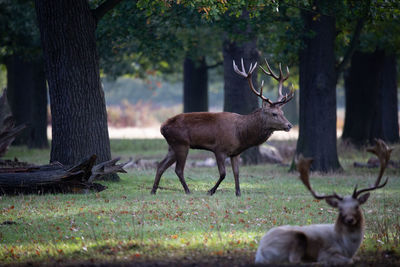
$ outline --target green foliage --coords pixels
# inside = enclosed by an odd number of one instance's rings
[[[0,2],[0,58],[16,53],[21,54],[28,58],[37,54],[40,53],[40,38],[39,31],[36,24],[36,15],[33,1],[25,0],[4,0]]]
[[[149,194],[154,177],[155,169],[130,169],[128,174],[121,175],[122,179],[119,183],[105,183],[109,188],[101,193],[55,195],[1,196],[0,209],[0,223],[7,221],[15,224],[0,224],[0,257],[3,263],[46,263],[51,264],[87,262],[120,262],[205,263],[233,262],[244,265],[251,264],[261,236],[272,227],[285,224],[333,223],[338,213],[323,202],[314,200],[297,178],[297,174],[290,174],[284,166],[271,165],[241,166],[242,198],[234,197],[234,182],[230,171],[216,194],[210,197],[206,195],[207,190],[215,183],[218,173],[216,168],[186,168],[186,176],[193,194],[185,195],[172,168],[166,172],[160,184],[161,188],[155,197]],[[400,182],[396,177],[396,170],[388,169],[386,175],[390,177],[388,186],[373,192],[369,200],[363,207],[366,219],[366,233],[359,254],[362,263],[371,265],[378,260],[383,264],[388,263],[387,253],[394,253],[393,260],[399,255],[400,242],[399,221]],[[377,169],[354,169],[351,165],[354,160],[366,161],[369,156],[365,151],[357,151],[341,145],[340,150],[346,172],[341,174],[312,175],[311,182],[318,192],[330,192],[334,190],[340,194],[350,194],[356,182],[361,187],[370,185],[377,176]],[[114,156],[140,155],[160,159],[166,152],[165,140],[112,140],[111,145]],[[397,146],[392,157],[396,160],[399,156]],[[27,152],[19,151],[21,158]]]
[[[135,74],[144,77],[148,75],[147,70],[155,70],[159,73],[180,71],[183,59],[187,54],[194,58],[208,54],[215,54],[215,49],[218,45],[219,38],[214,38],[219,34],[216,30],[210,28],[206,21],[202,20],[199,13],[182,5],[173,4],[166,10],[163,5],[159,6],[154,2],[149,6],[145,6],[139,2],[137,6],[125,0],[100,21],[97,32],[101,57],[101,65],[105,73],[115,76],[127,73]],[[210,60],[211,65],[215,60]]]
[[[400,3],[397,1],[374,1],[370,8],[369,19],[362,39],[361,48],[364,50],[372,51],[377,48],[387,51],[388,54],[393,53],[399,53],[400,39]]]

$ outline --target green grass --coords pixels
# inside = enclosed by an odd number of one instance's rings
[[[241,166],[240,173],[242,196],[238,198],[234,193],[234,183],[230,167],[226,178],[214,196],[207,196],[206,192],[215,184],[218,175],[217,168],[186,168],[185,173],[192,195],[185,195],[179,182],[171,167],[163,176],[156,196],[149,194],[154,178],[155,170],[128,169],[128,174],[121,175],[121,183],[101,182],[109,187],[101,193],[53,195],[0,196],[0,223],[7,221],[16,223],[0,225],[0,264],[29,263],[120,262],[234,262],[239,265],[252,263],[257,243],[265,232],[273,226],[289,224],[333,223],[338,213],[325,203],[314,200],[297,178],[297,174],[287,172],[288,167],[275,165],[259,165],[255,166]],[[384,188],[373,192],[369,200],[363,207],[366,219],[365,239],[359,253],[363,260],[375,261],[377,256],[383,259],[382,252],[393,251],[399,255],[400,229],[400,183],[398,170],[388,169],[386,174],[390,177],[389,184]],[[334,190],[340,194],[350,194],[355,184],[366,186],[375,181],[378,169],[355,169],[350,166],[354,160],[366,161],[369,156],[364,152],[346,148],[339,148],[345,173],[324,175],[314,174],[311,181],[316,191],[329,193]],[[164,140],[111,140],[113,156],[161,159],[166,152],[167,146]],[[12,147],[5,158],[17,157],[21,160],[45,164],[49,154],[49,150],[30,150]],[[193,158],[210,155],[197,152]],[[398,160],[398,153],[391,158]]]

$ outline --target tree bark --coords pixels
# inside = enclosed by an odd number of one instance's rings
[[[256,40],[254,39],[247,42],[240,44],[226,40],[223,46],[223,53],[224,61],[223,65],[224,69],[224,111],[233,112],[241,114],[248,114],[259,108],[259,98],[253,93],[249,87],[247,80],[235,73],[233,69],[233,60],[238,63],[243,58],[246,69],[248,69],[251,63],[254,63],[258,61],[259,55],[256,45]],[[260,162],[261,156],[258,147],[252,147],[243,152],[241,156],[244,164],[256,164]],[[253,82],[257,87],[257,73],[256,70],[253,74]]]
[[[33,106],[31,117],[32,117],[31,122],[32,130],[31,128],[30,142],[28,143],[28,147],[33,148],[47,148],[49,144],[47,136],[48,116],[48,111],[47,86],[44,68],[43,57],[42,56],[34,63],[33,78],[33,92],[34,92],[32,100]]]
[[[387,54],[382,51],[383,57],[381,70],[378,74],[379,85],[378,90],[378,105],[373,121],[370,142],[371,144],[375,138],[378,138],[388,142],[394,143],[399,141],[399,126],[398,109],[397,86],[397,65],[396,56],[393,54]]]
[[[373,53],[365,53],[356,51],[351,58],[351,66],[345,76],[345,94],[346,98],[345,121],[343,130],[342,139],[346,140],[358,146],[367,144],[370,138],[370,134],[372,125],[372,121],[377,108],[378,88],[378,76],[372,74],[380,71],[376,69],[381,67],[381,55],[376,51]]]
[[[102,191],[108,187],[92,182],[104,175],[117,172],[127,173],[123,168],[124,164],[116,164],[119,158],[95,165],[96,156],[92,155],[91,157],[80,162],[80,163],[70,167],[64,166],[58,162],[49,165],[39,166],[25,166],[0,168],[0,195],[3,193],[9,194],[32,193],[40,194],[47,193],[86,193],[90,190]],[[7,163],[7,161],[2,163]]]
[[[98,162],[108,161],[111,157],[104,94],[101,86],[99,74],[99,61],[96,46],[95,34],[96,20],[91,11],[87,1],[75,0],[68,1],[64,0],[54,1],[36,0],[35,5],[44,54],[46,75],[49,87],[52,118],[52,143],[50,161],[58,161],[65,165],[72,165],[96,153]],[[111,175],[106,179],[118,180],[118,175]]]
[[[345,78],[346,105],[345,116],[345,123],[342,138],[358,146],[362,146],[373,142],[374,138],[379,138],[387,142],[397,142],[399,139],[399,127],[398,122],[397,99],[396,62],[395,56],[391,55],[387,55],[382,51],[377,50],[372,53],[361,52],[357,51],[353,56],[351,60],[351,66]]]
[[[184,112],[193,112],[208,111],[208,71],[205,59],[203,56],[197,62],[187,56],[184,61],[184,82],[183,86],[184,88],[183,92]]]
[[[7,75],[7,93],[11,110],[17,126],[24,123],[28,127],[20,133],[16,138],[14,142],[15,145],[26,145],[31,148],[44,148],[48,147],[47,130],[47,90],[42,57],[37,57],[26,59],[18,55],[12,55],[6,59]]]
[[[304,19],[306,31],[314,31],[313,37],[305,38],[305,48],[300,51],[300,101],[299,136],[296,151],[296,155],[301,154],[306,157],[311,157],[314,159],[311,169],[315,171],[329,172],[341,169],[338,159],[336,143],[336,79],[334,46],[335,34],[335,18],[326,16],[321,14],[316,20],[314,14],[303,12],[302,15]]]

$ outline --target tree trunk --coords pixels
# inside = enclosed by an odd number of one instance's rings
[[[235,73],[233,69],[233,60],[238,63],[243,58],[246,70],[249,68],[250,64],[258,61],[259,55],[256,46],[256,40],[252,40],[246,43],[240,44],[226,40],[223,45],[224,69],[224,111],[233,112],[241,114],[248,114],[259,108],[259,98],[253,93],[249,87],[247,80]],[[261,156],[258,147],[252,147],[243,152],[241,156],[245,164],[256,164],[260,162]],[[257,74],[256,70],[253,74],[253,80],[256,87],[257,81]]]
[[[341,169],[338,159],[336,143],[336,80],[334,45],[335,35],[335,18],[322,15],[315,21],[315,14],[303,12],[306,31],[313,31],[314,35],[310,38],[305,38],[305,48],[300,51],[300,102],[299,135],[296,151],[296,155],[301,154],[306,157],[311,157],[314,159],[311,169],[315,171],[329,172]]]
[[[373,142],[374,138],[379,138],[388,142],[397,142],[399,139],[399,127],[398,122],[397,99],[396,62],[395,56],[391,55],[387,55],[382,51],[377,50],[373,53],[357,52],[353,55],[349,71],[345,78],[346,103],[345,122],[342,138],[358,146],[366,145]]]
[[[12,55],[6,59],[7,75],[7,93],[11,110],[17,125],[26,124],[27,128],[20,133],[16,138],[14,142],[15,145],[26,145],[32,148],[44,148],[48,147],[47,132],[47,91],[43,65],[41,56],[29,59],[25,59],[18,55]]]
[[[378,92],[377,107],[373,121],[371,132],[370,142],[371,144],[376,137],[385,141],[394,143],[399,141],[399,129],[398,110],[397,87],[397,73],[396,69],[397,65],[395,54],[386,54],[382,51],[383,57],[381,70],[378,74],[379,85]]]
[[[44,68],[44,66],[42,55],[39,60],[34,63],[33,80],[33,92],[34,92],[32,100],[33,104],[31,124],[31,136],[29,144],[28,142],[28,147],[33,148],[47,148],[49,145],[47,136],[48,114],[48,110],[47,87]]]
[[[190,112],[208,111],[208,72],[206,62],[204,57],[201,57],[199,60],[195,61],[188,57],[186,57],[184,61],[184,82],[183,86],[184,88],[183,93],[184,111],[185,113]]]
[[[74,0],[70,1],[64,0],[52,1],[36,0],[35,5],[44,53],[46,76],[48,81],[52,118],[52,144],[50,162],[58,161],[65,165],[72,165],[93,154],[97,154],[97,162],[109,161],[111,157],[105,101],[99,75],[99,61],[96,46],[95,34],[96,20],[91,11],[87,1]],[[117,175],[111,175],[106,179],[119,180]]]
[[[353,55],[351,61],[351,66],[345,76],[345,94],[346,98],[345,121],[343,130],[342,139],[346,140],[358,146],[367,144],[370,139],[371,128],[372,126],[374,114],[377,108],[378,90],[378,75],[373,75],[374,73],[378,73],[381,66],[381,55],[377,51],[373,53],[365,53],[357,51]]]

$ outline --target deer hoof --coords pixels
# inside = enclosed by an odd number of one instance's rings
[[[155,195],[156,194],[156,190],[152,189],[154,190],[151,190],[151,195]]]
[[[185,191],[186,194],[191,194],[190,190],[186,190],[188,191]]]
[[[237,197],[240,197],[241,196],[241,192],[239,191],[237,191],[236,194]]]

